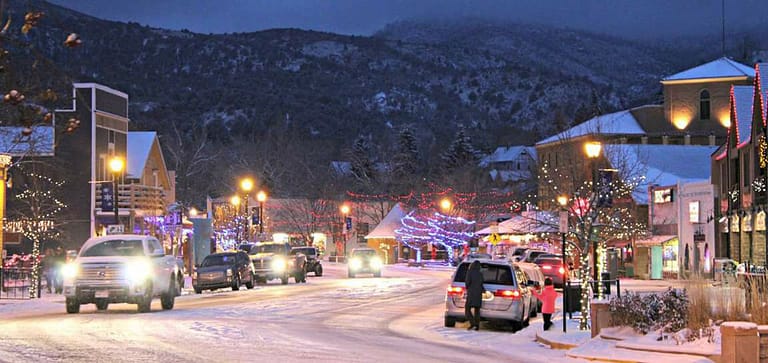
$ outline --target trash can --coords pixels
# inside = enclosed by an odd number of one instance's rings
[[[566,294],[566,300],[565,302],[564,313],[580,312],[581,308],[581,288],[578,282],[576,283],[571,281],[564,287],[564,291]]]
[[[609,295],[611,294],[611,287],[610,289],[611,283],[611,276],[610,272],[602,272],[601,274],[601,278],[603,282],[603,284],[604,294]]]

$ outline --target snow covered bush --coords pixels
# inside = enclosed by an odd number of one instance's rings
[[[612,318],[614,324],[619,325],[630,326],[642,333],[660,329],[673,332],[678,331],[686,327],[689,300],[685,290],[676,290],[669,288],[663,294],[640,294],[627,291],[619,298],[612,298],[610,302],[610,310]]]

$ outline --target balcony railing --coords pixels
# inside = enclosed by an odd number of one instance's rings
[[[118,209],[123,211],[132,210],[140,214],[149,215],[163,215],[166,209],[165,191],[160,187],[154,187],[137,184],[119,184],[117,193]],[[96,202],[97,210],[100,210],[102,196],[100,188],[96,188]]]

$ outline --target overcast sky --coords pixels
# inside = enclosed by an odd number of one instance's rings
[[[450,19],[467,16],[519,22],[531,22],[558,25],[629,37],[702,34],[720,32],[722,1],[725,1],[726,31],[747,26],[768,26],[768,0],[51,0],[55,3],[101,18],[123,21],[132,21],[152,26],[173,29],[188,29],[195,32],[208,33],[246,32],[274,28],[298,28],[346,34],[370,35],[392,21],[413,19]]]

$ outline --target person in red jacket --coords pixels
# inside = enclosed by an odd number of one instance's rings
[[[543,315],[544,321],[544,325],[543,329],[547,330],[553,325],[551,321],[552,314],[554,313],[555,307],[555,301],[557,297],[557,293],[554,288],[552,279],[550,277],[546,277],[544,283],[544,289],[540,292],[536,290],[531,290],[534,296],[538,299],[542,301],[542,307],[541,311]]]

